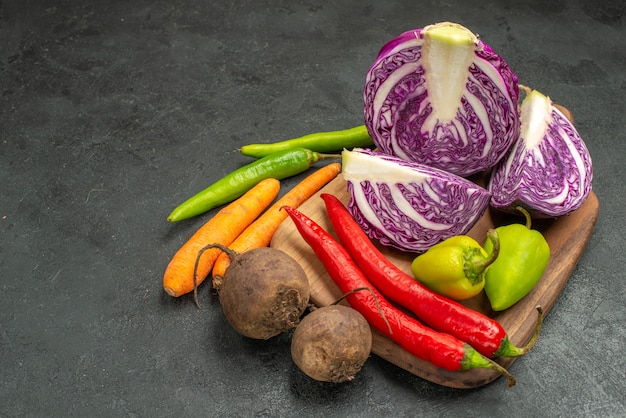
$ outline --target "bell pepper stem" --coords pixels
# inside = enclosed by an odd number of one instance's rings
[[[525,218],[525,226],[529,229],[531,229],[531,226],[532,222],[530,214],[526,209],[521,206],[517,205],[519,206],[516,206],[516,210],[517,210],[522,213],[522,214]]]
[[[473,263],[474,271],[478,272],[482,272],[497,259],[500,249],[500,243],[497,231],[494,229],[489,229],[487,232],[487,239],[491,241],[493,245],[493,248],[490,254],[486,257],[474,258]]]

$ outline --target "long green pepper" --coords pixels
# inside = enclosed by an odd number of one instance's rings
[[[351,149],[357,147],[371,147],[374,145],[365,125],[361,125],[353,128],[343,130],[314,133],[291,139],[274,143],[262,144],[250,144],[243,146],[240,150],[241,154],[256,158],[260,158],[276,152],[294,148],[305,148],[317,152],[323,153],[340,151],[344,149]]]
[[[321,154],[304,148],[297,148],[273,153],[237,169],[190,198],[175,208],[167,218],[171,222],[175,222],[196,216],[220,205],[233,201],[249,190],[260,181],[267,178],[273,178],[280,180],[304,172],[316,162],[323,158],[330,158],[339,156]]]

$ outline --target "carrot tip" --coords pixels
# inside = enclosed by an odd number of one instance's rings
[[[169,287],[164,287],[165,292],[169,295],[173,297],[177,297],[180,296],[175,290]]]
[[[222,286],[224,281],[224,277],[220,275],[214,275],[212,279],[212,286],[215,290],[219,291],[220,290]]]

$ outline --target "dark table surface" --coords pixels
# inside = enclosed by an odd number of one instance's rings
[[[626,331],[625,229],[626,85],[625,3],[617,0],[415,1],[236,0],[232,1],[17,1],[0,2],[0,317],[0,416],[142,416],[498,416],[515,417],[624,416]],[[444,20],[459,22],[474,31],[504,57],[522,81],[569,108],[594,160],[594,190],[600,201],[599,219],[585,252],[549,314],[537,347],[510,368],[519,383],[509,390],[501,379],[479,389],[457,390],[427,382],[373,355],[353,383],[337,385],[317,383],[304,376],[290,359],[288,334],[264,342],[239,337],[226,323],[216,297],[205,286],[200,288],[201,311],[189,297],[171,298],[162,292],[162,275],[171,255],[208,217],[172,224],[164,219],[175,205],[249,160],[236,152],[245,143],[275,141],[318,131],[341,129],[362,124],[362,91],[365,73],[383,43],[401,32]],[[283,192],[300,180],[301,176],[283,182]]]

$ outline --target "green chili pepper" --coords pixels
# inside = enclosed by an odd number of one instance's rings
[[[266,178],[273,178],[280,180],[304,172],[314,163],[323,158],[329,158],[340,157],[336,155],[321,154],[307,149],[299,148],[290,149],[268,155],[236,170],[227,175],[187,200],[174,209],[168,217],[168,221],[175,222],[196,216],[218,206],[232,201],[244,194],[260,181]]]
[[[456,300],[468,299],[483,291],[485,271],[498,258],[499,236],[492,228],[487,233],[488,240],[493,244],[494,251],[487,253],[475,239],[465,235],[453,236],[433,246],[413,260],[411,267],[414,277],[432,290]]]
[[[296,138],[274,143],[266,144],[251,144],[243,146],[239,151],[244,155],[257,158],[260,158],[275,152],[295,148],[304,148],[321,153],[340,151],[345,148],[350,149],[357,147],[370,147],[374,145],[364,124],[356,127],[344,130],[315,133]]]
[[[550,248],[542,234],[538,231],[531,229],[531,218],[528,212],[520,206],[516,208],[526,217],[526,224],[512,224],[495,228],[500,238],[500,247],[498,259],[489,267],[485,277],[485,292],[494,311],[501,311],[510,307],[527,295],[538,282],[546,269],[550,256]],[[491,243],[486,242],[484,248],[489,253],[492,249]]]

